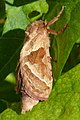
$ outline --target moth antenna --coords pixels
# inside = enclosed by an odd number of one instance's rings
[[[64,7],[63,5],[61,10],[56,17],[55,17],[50,21],[47,23],[46,27],[48,27],[52,24],[54,23],[58,20],[64,9]]]

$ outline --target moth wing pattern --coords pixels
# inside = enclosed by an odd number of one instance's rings
[[[31,33],[27,33],[28,35],[30,34],[29,39],[30,37],[29,41],[26,42],[22,49],[20,57],[20,66],[22,79],[22,83],[24,86],[24,90],[29,96],[39,100],[43,100],[47,99],[50,93],[52,86],[52,75],[50,59],[49,48],[50,44],[49,46],[49,38],[47,34],[47,32],[44,28],[42,24],[43,24],[43,21],[40,20],[40,21],[37,22],[37,21],[33,23],[30,27],[31,28],[33,28],[35,33],[37,34],[33,37],[33,31],[31,35]],[[33,39],[30,38],[32,35]],[[38,26],[35,24],[40,24]],[[34,29],[36,28],[38,28],[38,30],[36,29],[36,30]],[[34,28],[34,26],[35,25],[36,25],[36,27]],[[28,29],[27,32],[29,31],[30,32]],[[41,24],[41,29],[40,27]]]
[[[49,49],[50,43],[47,31],[44,26],[44,21],[40,20],[38,21],[36,21],[29,26],[26,31],[27,37],[27,39],[25,36],[25,42],[20,54],[20,65],[18,69],[17,76],[18,82],[21,81],[21,87],[20,91],[22,92],[22,101],[27,101],[26,98],[32,99],[35,101],[35,100],[37,101],[32,103],[36,104],[39,100],[44,100],[48,99],[50,93],[52,88],[52,80],[53,82],[52,75],[51,61],[50,58]],[[24,111],[28,111],[29,110],[29,106],[28,105],[28,110],[26,107]],[[21,108],[24,109],[24,108],[25,107]],[[24,104],[23,106],[25,106]],[[29,105],[29,102],[28,103]]]

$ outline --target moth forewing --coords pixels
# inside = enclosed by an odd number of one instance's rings
[[[24,112],[31,110],[35,104],[36,105],[39,101],[40,100],[47,100],[50,94],[52,87],[53,80],[52,77],[52,72],[50,56],[49,52],[49,48],[50,44],[49,45],[50,40],[49,37],[49,33],[56,34],[54,33],[59,34],[57,33],[59,32],[51,31],[52,30],[48,29],[48,26],[57,21],[61,14],[64,8],[63,6],[62,9],[56,17],[51,21],[47,24],[44,21],[40,20],[34,22],[30,25],[29,26],[25,32],[25,42],[22,49],[20,54],[20,58],[19,63],[20,65],[18,69],[17,76],[17,82],[21,81],[21,88],[19,84],[19,87],[20,91],[22,94],[22,113],[26,113]],[[62,29],[59,33],[61,33],[63,31]],[[65,27],[64,28],[65,30]]]

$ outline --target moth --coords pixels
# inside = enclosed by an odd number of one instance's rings
[[[49,51],[50,43],[49,43],[50,41],[49,34],[52,34],[57,35],[61,33],[65,30],[66,26],[66,25],[60,30],[56,32],[57,31],[49,29],[49,26],[58,20],[58,19],[62,13],[64,9],[64,7],[63,5],[61,10],[56,17],[51,20],[50,22],[46,23],[44,21],[40,20],[36,21],[29,25],[26,31],[25,32],[25,37],[24,44],[20,53],[20,57],[19,62],[17,69],[17,82],[16,91],[22,93],[22,113],[25,113],[27,111],[32,110],[33,106],[34,106],[40,101],[47,100],[49,96],[52,89],[53,80],[52,76],[51,59]]]

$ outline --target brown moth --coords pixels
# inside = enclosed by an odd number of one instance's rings
[[[30,25],[29,26],[25,32],[25,42],[21,51],[20,56],[19,64],[17,68],[17,92],[19,92],[19,90],[22,94],[22,113],[26,113],[24,112],[31,110],[35,104],[36,105],[39,101],[46,100],[47,100],[50,94],[52,87],[53,80],[52,77],[52,72],[50,56],[49,51],[50,43],[49,35],[50,33],[55,35],[59,34],[65,30],[66,26],[66,25],[59,31],[57,32],[53,30],[49,29],[49,26],[55,22],[57,21],[64,9],[64,6],[62,6],[62,8],[58,15],[54,18],[48,23],[46,24],[44,21],[40,20],[34,22]]]

